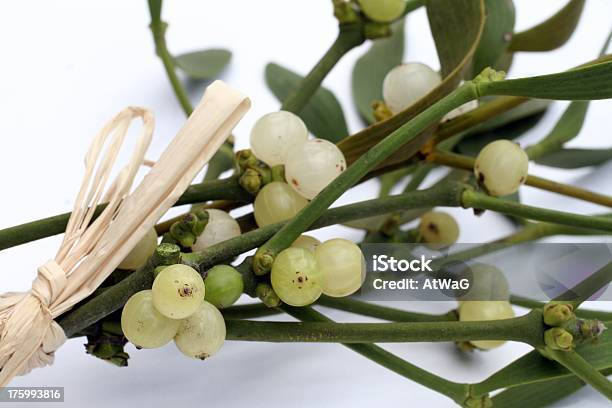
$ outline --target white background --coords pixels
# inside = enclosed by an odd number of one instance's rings
[[[158,129],[148,157],[156,158],[185,120],[152,47],[145,1],[37,1],[1,2],[0,131],[0,186],[2,193],[0,228],[69,210],[82,176],[82,158],[91,139],[104,122],[126,105],[142,105],[155,110]],[[171,345],[158,350],[137,351],[130,347],[130,368],[118,369],[85,354],[80,338],[66,343],[57,354],[55,364],[15,380],[12,385],[65,386],[68,406],[175,406],[267,406],[408,406],[418,402],[433,407],[449,407],[451,401],[380,367],[338,345],[227,343],[217,356],[204,363],[185,358]],[[261,0],[167,1],[163,18],[170,23],[167,42],[174,53],[209,47],[227,47],[234,51],[234,59],[222,78],[252,97],[253,109],[236,130],[239,148],[246,147],[250,126],[261,115],[279,107],[262,80],[265,63],[275,61],[305,74],[333,40],[337,30],[329,0]],[[460,355],[451,344],[399,344],[384,347],[431,371],[455,381],[476,382],[529,350],[524,344],[508,344],[494,352]],[[515,77],[563,70],[596,57],[612,23],[612,3],[607,0],[589,0],[577,33],[568,44],[554,53],[518,55],[511,75]],[[54,237],[0,253],[0,291],[27,290],[37,266],[53,255],[60,238]],[[460,219],[462,243],[496,238],[511,232],[511,228],[500,216],[489,213],[476,220],[469,211],[451,210]],[[572,146],[609,146],[611,101],[593,102],[582,133]],[[422,9],[408,19],[406,60],[417,60],[439,66]],[[612,163],[591,172],[586,170],[568,172],[534,167],[531,172],[611,194],[610,178]],[[345,57],[324,83],[336,92],[345,108],[352,130],[361,126],[350,100],[350,68],[367,45]],[[575,212],[603,212],[603,208],[527,188],[523,190],[524,202]],[[516,0],[518,15],[517,29],[524,29],[552,14],[566,2]],[[608,406],[604,398],[587,388],[556,406]],[[565,104],[557,103],[541,124],[522,139],[528,144],[543,136],[553,125]],[[377,192],[372,182],[342,197],[341,202],[360,200]],[[318,231],[318,237],[341,236],[359,241],[360,233],[346,229]],[[413,305],[409,307],[442,312],[450,306],[441,304]],[[200,98],[202,84],[191,84],[192,100]],[[337,319],[356,317],[330,312]]]

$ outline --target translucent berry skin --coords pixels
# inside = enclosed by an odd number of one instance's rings
[[[304,234],[299,237],[292,243],[291,247],[297,248],[301,248],[309,250],[310,252],[314,254],[314,252],[319,245],[321,245],[321,241],[315,238]]]
[[[250,137],[250,141],[251,149],[257,158],[263,161],[270,166],[273,166],[285,164],[287,153],[293,148],[307,141],[308,137],[308,131],[306,126],[300,118],[291,112],[283,111],[266,114],[258,120],[252,129]]]
[[[271,283],[275,292],[283,302],[292,306],[305,306],[314,303],[320,296],[322,292],[321,283],[322,277],[314,256],[310,251],[302,248],[292,248],[290,247],[279,253],[274,262],[271,273]]]
[[[507,301],[466,301],[461,303],[458,311],[460,321],[474,321],[497,320],[508,319],[514,317],[514,312],[509,302]],[[503,345],[506,341],[489,340],[484,341],[469,341],[472,345],[482,350],[489,350]]]
[[[365,260],[359,247],[353,242],[343,239],[333,239],[325,242],[317,247],[315,251],[315,258],[322,275],[322,290],[324,294],[334,297],[343,297],[351,295],[360,289],[365,279]]]
[[[153,254],[157,246],[157,235],[155,229],[151,229],[136,245],[118,266],[119,269],[130,270],[135,270],[145,265],[147,261]]]
[[[216,265],[208,271],[204,282],[206,290],[205,293],[205,300],[218,308],[222,308],[230,306],[238,300],[242,294],[244,289],[244,283],[241,274],[234,268],[228,265]]]
[[[310,200],[313,198],[346,169],[346,161],[342,153],[337,146],[330,142],[322,139],[313,139],[293,149],[289,152],[285,166],[285,175],[288,184],[304,197]]]
[[[254,202],[254,215],[258,226],[262,227],[292,218],[302,209],[308,204],[307,200],[299,194],[286,183],[280,182],[273,182],[264,186],[258,193]]]
[[[462,274],[470,279],[470,290],[458,299],[460,302],[465,301],[484,301],[488,300],[503,301],[509,300],[510,296],[509,284],[503,272],[495,266],[482,263],[476,263],[468,265]]]
[[[183,319],[193,314],[204,300],[205,294],[205,289],[204,282],[199,273],[189,266],[180,264],[176,264],[167,267],[160,272],[154,280],[152,288],[153,302],[156,309],[165,316],[172,319]]]
[[[189,317],[181,321],[178,331],[174,339],[177,348],[184,354],[193,358],[203,360],[215,354],[222,346],[225,340],[226,334],[226,327],[223,317],[217,308],[208,302],[204,301],[195,312]]]
[[[441,83],[441,79],[440,74],[424,64],[420,63],[406,63],[393,68],[386,76],[383,83],[383,99],[390,110],[395,114],[400,112],[412,105],[426,95]]]
[[[446,246],[454,244],[459,239],[459,226],[453,217],[447,213],[436,211],[430,211],[422,216],[419,225],[419,232],[423,241],[433,247]]]
[[[406,5],[406,0],[357,0],[364,14],[370,19],[374,21],[384,23],[393,21],[399,18],[403,15]]]
[[[153,304],[152,290],[143,290],[132,295],[124,305],[121,316],[121,327],[124,334],[127,339],[136,346],[142,348],[158,348],[168,343],[176,334],[180,324],[180,321],[167,318],[156,310]]]
[[[204,250],[204,249],[216,244],[238,236],[241,234],[240,227],[237,221],[224,211],[216,209],[207,209],[206,212],[208,213],[209,217],[208,221],[204,230],[197,238],[195,243],[193,244],[192,249],[195,252]]]
[[[512,141],[504,140],[498,140],[488,144],[481,150],[476,159],[474,169],[475,174],[480,184],[484,186],[489,194],[493,196],[505,196],[515,193],[526,180],[528,172],[529,160],[528,156],[520,146]]]

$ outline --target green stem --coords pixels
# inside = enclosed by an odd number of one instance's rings
[[[0,250],[16,246],[40,239],[63,233],[70,217],[71,213],[62,214],[15,226],[0,230]],[[252,197],[239,186],[236,176],[221,180],[216,180],[190,186],[178,200],[175,206],[212,200],[219,200],[231,198],[239,201],[248,202],[252,201]],[[94,218],[100,214],[105,207],[105,204],[100,204],[96,210]]]
[[[437,122],[447,113],[469,101],[477,97],[472,83],[467,82],[388,136],[367,152],[351,165],[346,171],[341,174],[311,201],[309,205],[301,211],[264,245],[257,251],[254,261],[254,269],[257,274],[264,274],[269,272],[274,258],[279,252],[287,247],[304,231],[317,220],[326,209],[347,190],[355,184],[370,171],[375,168],[400,147],[414,138],[430,125]]]
[[[440,342],[486,340],[503,340],[523,342],[536,347],[543,347],[543,334],[544,330],[541,311],[535,310],[524,316],[504,320],[461,322],[457,321],[393,323],[324,323],[320,322],[306,323],[278,322],[266,322],[243,320],[227,321],[227,339],[245,341],[280,342],[319,342],[364,343],[423,342]],[[285,306],[284,310],[291,309]]]
[[[151,14],[151,20],[150,27],[154,40],[156,52],[162,62],[173,90],[186,116],[188,116],[194,111],[186,91],[182,85],[176,73],[175,68],[174,61],[167,47],[165,39],[165,32],[167,28],[167,24],[161,20],[161,0],[149,0],[149,6]]]
[[[402,208],[417,208],[430,205],[441,206],[459,206],[462,187],[458,185],[447,183],[428,190],[418,191],[402,195],[367,201],[330,209],[311,227],[315,229],[365,217],[365,215],[378,215],[392,212]],[[140,290],[150,287],[153,277],[152,271],[156,265],[150,264],[136,271],[120,282],[56,319],[68,337],[80,331],[120,308],[131,295]],[[278,223],[255,230],[215,245],[196,253],[182,254],[182,262],[199,267],[200,271],[205,271],[217,264],[230,261],[235,257],[260,245],[281,229],[284,223]]]
[[[323,295],[317,302],[319,305],[356,314],[396,322],[438,322],[457,321],[457,316],[455,311],[450,311],[444,314],[438,315],[413,312],[397,309],[347,298],[335,298]]]
[[[356,352],[382,366],[408,379],[446,396],[461,404],[466,398],[466,386],[463,384],[456,383],[435,375],[412,364],[377,346],[373,344],[342,344],[346,347]],[[309,307],[298,308],[294,308],[283,306],[283,310],[297,319],[306,322],[334,323],[333,321]]]
[[[450,121],[441,124],[436,133],[433,139],[433,145],[437,145],[442,142],[465,131],[483,123],[490,119],[509,111],[521,105],[529,100],[528,98],[514,97],[505,97],[497,97],[490,101],[485,102],[473,110],[465,113]]]
[[[593,367],[576,352],[566,352],[546,349],[546,354],[564,366],[585,382],[590,385],[609,399],[612,400],[612,384],[606,377]]]
[[[414,312],[393,308],[347,298],[334,298],[323,295],[318,299],[317,304],[325,307],[343,311],[359,315],[372,317],[393,322],[404,322],[453,321],[457,320],[457,316],[454,310],[439,315]],[[277,308],[271,308],[261,303],[255,303],[251,304],[232,306],[221,310],[225,319],[249,319],[274,315],[283,312]]]
[[[608,312],[599,310],[592,310],[580,308],[574,311],[574,312],[577,317],[585,319],[596,319],[602,321],[612,321],[612,312]],[[514,305],[525,308],[532,309],[542,309],[546,304],[545,302],[541,302],[519,296],[511,295],[510,302]]]
[[[525,184],[529,186],[590,202],[609,207],[612,207],[612,197],[590,191],[577,187],[568,185],[532,175],[528,175]],[[436,163],[469,171],[473,171],[475,159],[467,156],[436,150],[428,155],[427,159]]]
[[[254,304],[240,305],[232,306],[221,310],[223,316],[226,320],[231,319],[248,319],[261,317],[265,317],[282,313],[279,309],[269,307],[262,303],[252,303]]]
[[[572,304],[573,308],[576,309],[586,300],[602,288],[609,284],[612,279],[612,261],[570,289],[556,297],[555,300],[560,301],[569,301],[568,303]]]
[[[437,259],[432,262],[432,268],[437,268],[443,265],[459,261],[466,261],[499,251],[520,243],[539,239],[544,236],[543,227],[544,223],[530,223],[513,233],[505,237],[495,241],[479,245],[460,251],[448,255]]]
[[[365,39],[363,32],[363,28],[361,24],[352,24],[348,25],[341,25],[337,38],[332,45],[321,59],[309,73],[304,78],[297,89],[289,95],[282,105],[280,109],[299,114],[311,98],[319,88],[324,79],[332,69],[346,53],[363,43]]]
[[[462,201],[465,208],[485,209],[534,220],[549,222],[576,227],[612,232],[612,219],[599,216],[589,216],[569,213],[530,206],[486,195],[467,188],[463,194]]]

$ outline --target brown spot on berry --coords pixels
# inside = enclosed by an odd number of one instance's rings
[[[179,288],[178,291],[179,296],[182,297],[189,297],[193,295],[193,288],[192,288],[188,286],[184,286],[183,288]]]
[[[297,278],[298,282],[302,283],[304,282],[304,278],[301,276],[300,276]]]
[[[428,224],[427,227],[428,230],[433,232],[437,234],[439,233],[439,229],[437,225],[434,223],[432,222]]]
[[[297,187],[298,185],[299,187],[299,184],[295,178],[292,178],[291,181],[292,184]]]

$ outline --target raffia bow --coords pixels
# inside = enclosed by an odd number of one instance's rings
[[[66,341],[65,331],[53,320],[91,294],[100,285],[158,220],[178,199],[194,178],[218,149],[251,105],[247,98],[219,80],[208,87],[201,101],[183,127],[138,187],[130,194],[134,179],[140,166],[146,162],[144,155],[151,141],[154,125],[153,114],[146,109],[131,107],[121,112],[103,128],[93,141],[85,160],[86,172],[60,247],[54,259],[41,266],[29,292],[0,294],[0,386],[5,386],[14,376],[24,374],[35,368],[51,364],[56,350]],[[141,118],[143,126],[129,163],[109,186],[110,175],[131,123],[135,118]],[[99,203],[106,203],[103,211],[93,220]]]

